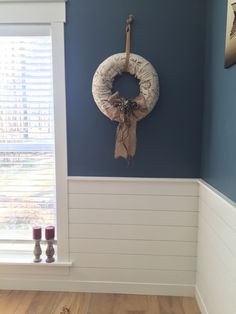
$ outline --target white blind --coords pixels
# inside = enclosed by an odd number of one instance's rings
[[[32,225],[42,225],[55,224],[56,214],[55,159],[54,152],[54,124],[52,70],[52,53],[51,36],[0,36],[0,239],[31,239]]]

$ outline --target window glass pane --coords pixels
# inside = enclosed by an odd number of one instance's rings
[[[53,101],[52,68],[52,48],[50,36],[9,36],[0,37],[0,239],[31,239],[32,225],[42,225],[55,224],[56,212],[55,162],[54,147],[54,124]]]

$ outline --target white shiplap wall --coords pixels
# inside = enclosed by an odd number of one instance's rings
[[[200,197],[199,206],[200,210],[199,217],[198,253],[197,274],[196,295],[203,314],[236,314],[236,205],[227,199],[222,195],[204,183],[200,183]]]
[[[120,284],[129,286],[129,292],[136,291],[145,293],[176,294],[192,295],[194,290],[196,266],[196,252],[198,213],[198,183],[193,180],[126,179],[118,179],[74,178],[69,181],[69,216],[70,256],[74,264],[71,274],[74,278],[85,281],[109,283],[115,293]]]
[[[34,265],[28,266],[0,265],[0,289],[20,289],[107,292],[194,296],[195,289],[198,219],[198,180],[172,179],[92,178],[68,178],[69,222],[69,251],[70,259],[73,263],[73,267],[40,266]]]
[[[0,289],[10,289],[105,292],[176,295],[194,295],[196,283],[196,296],[203,314],[236,314],[236,206],[222,195],[201,181],[196,180],[146,179],[91,178],[69,178],[68,182],[69,192],[69,245],[70,258],[73,263],[72,267],[56,265],[20,265],[0,264]],[[198,253],[197,250],[197,230],[198,234]],[[200,214],[198,220],[198,208],[200,208]],[[197,285],[195,276],[197,268]]]

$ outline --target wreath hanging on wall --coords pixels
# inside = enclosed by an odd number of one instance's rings
[[[151,63],[142,57],[136,54],[130,53],[130,42],[131,24],[134,18],[130,15],[127,20],[126,25],[126,52],[112,55],[101,63],[94,74],[92,86],[92,91],[94,99],[101,112],[107,116],[111,120],[119,122],[116,133],[115,158],[122,157],[126,159],[134,157],[136,150],[136,130],[137,122],[150,113],[156,104],[159,98],[159,82],[158,75]],[[112,92],[112,88],[114,80],[117,75],[122,75],[125,71],[139,79],[140,93],[135,99],[130,99],[118,93],[120,92]]]

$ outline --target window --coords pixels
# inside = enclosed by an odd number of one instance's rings
[[[14,250],[20,251],[23,243],[32,248],[30,244],[32,225],[37,224],[41,225],[56,224],[57,230],[57,250],[59,262],[68,262],[68,220],[67,197],[67,156],[66,133],[65,86],[64,51],[65,0],[44,1],[36,0],[9,0],[0,2],[0,257],[5,247],[9,250],[9,241],[13,245],[12,253],[14,256]]]
[[[46,34],[34,36],[8,36],[0,36],[0,179],[0,211],[1,215],[0,232],[0,239],[32,239],[32,225],[38,225],[45,226],[49,224],[56,224],[56,186],[55,182],[54,123],[52,67],[52,46],[49,28],[41,29]],[[19,33],[19,26],[16,31]],[[12,31],[12,35],[17,32]]]

